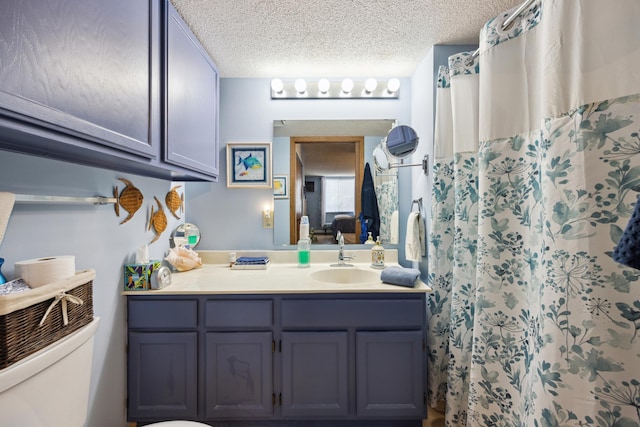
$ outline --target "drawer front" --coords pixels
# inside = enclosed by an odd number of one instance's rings
[[[194,299],[192,300],[130,300],[128,302],[128,324],[130,329],[193,329],[197,328],[198,309],[198,301]]]
[[[312,300],[282,300],[282,328],[336,327],[403,327],[419,328],[423,327],[426,317],[425,307],[422,299],[406,299],[390,300],[380,299],[375,300],[359,299],[316,299]]]
[[[272,300],[225,300],[215,301],[211,300],[206,302],[205,309],[205,326],[208,328],[271,328],[273,321],[273,304]]]

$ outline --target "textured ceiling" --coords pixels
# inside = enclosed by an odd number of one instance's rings
[[[221,78],[322,77],[410,77],[434,44],[477,44],[479,32],[486,21],[496,15],[520,4],[520,0],[243,0],[171,0],[219,68]]]

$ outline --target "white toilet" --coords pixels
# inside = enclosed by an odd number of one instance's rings
[[[0,371],[0,423],[2,427],[81,427],[85,425],[87,415],[94,343],[94,338],[100,319],[96,317],[92,322],[75,332],[18,362]],[[157,427],[187,427],[208,426],[198,423],[186,421],[172,421],[152,424]]]
[[[86,422],[88,406],[89,388],[91,376],[94,336],[99,324],[99,318],[95,318],[91,323],[20,361],[0,371],[0,414],[2,427],[61,427],[65,426],[82,427]]]

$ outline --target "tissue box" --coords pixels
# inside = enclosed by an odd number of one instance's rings
[[[157,270],[161,265],[161,260],[153,260],[147,263],[137,264],[124,264],[124,289],[128,291],[135,290],[147,290],[151,289],[151,276],[155,270]]]

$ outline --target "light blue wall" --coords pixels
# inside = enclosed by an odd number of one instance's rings
[[[121,226],[112,206],[21,204],[15,206],[0,251],[0,256],[6,259],[2,271],[11,278],[15,261],[55,255],[75,255],[77,269],[93,268],[98,272],[94,284],[94,306],[96,315],[101,317],[101,324],[96,337],[88,425],[92,427],[123,427],[125,423],[126,334],[125,297],[121,296],[123,264],[132,261],[137,247],[151,240],[154,234],[146,229],[149,209],[154,195],[162,200],[174,183],[8,152],[0,151],[0,191],[30,194],[92,196],[97,194],[110,196],[115,185],[122,189],[118,176],[130,179],[145,195],[145,204],[128,223]],[[221,83],[221,102],[220,157],[224,163],[226,142],[258,142],[273,141],[274,173],[283,173],[277,161],[289,150],[273,139],[272,124],[274,119],[397,119],[400,124],[418,124],[412,117],[412,97],[429,95],[413,91],[411,79],[403,79],[399,100],[337,100],[301,101],[269,100],[269,79],[223,79]],[[274,238],[272,229],[263,230],[260,214],[263,207],[272,203],[271,189],[226,189],[226,165],[220,167],[221,177],[219,183],[186,183],[186,218],[200,226],[203,234],[200,249],[261,249],[274,247]],[[405,219],[411,200],[411,168],[401,168],[400,173],[400,217]],[[168,215],[169,226],[159,241],[150,246],[150,257],[158,259],[164,257],[169,247],[169,232],[180,223]],[[405,224],[401,221],[400,237],[404,235]]]
[[[285,199],[277,199],[273,200],[273,205],[275,214],[274,219],[274,246],[280,246],[289,244],[289,198]],[[289,157],[290,152],[289,148],[289,137],[274,137],[272,149],[273,157],[273,174],[287,175],[289,179],[289,184],[291,184],[291,179]],[[292,190],[289,187],[289,192]]]
[[[14,265],[16,261],[52,256],[75,255],[77,269],[96,269],[96,277],[93,284],[94,313],[102,319],[96,335],[92,379],[88,427],[120,427],[125,425],[126,334],[125,297],[121,296],[123,284],[123,264],[134,261],[136,248],[152,240],[154,233],[147,230],[148,214],[155,195],[164,205],[164,197],[173,184],[166,181],[129,175],[41,158],[0,151],[0,190],[21,194],[33,194],[88,197],[98,195],[112,197],[114,185],[121,191],[125,185],[116,178],[122,177],[130,180],[144,195],[144,204],[127,223],[119,225],[126,216],[126,211],[121,210],[120,217],[116,216],[113,205],[74,205],[18,203],[14,206],[0,250],[0,257],[6,258],[2,270],[9,280],[14,278]],[[169,247],[169,234],[180,223],[166,212],[169,225],[159,240],[149,246],[151,259],[162,259]]]
[[[270,100],[270,79],[221,79],[220,151],[221,163],[220,167],[221,179],[219,183],[187,183],[187,203],[189,207],[188,220],[201,227],[202,239],[199,249],[262,249],[275,247],[273,229],[263,229],[260,214],[264,206],[272,204],[272,189],[226,189],[226,143],[231,142],[273,142],[274,173],[288,173],[288,138],[273,138],[272,120],[284,119],[291,120],[396,119],[403,125],[411,122],[411,79],[401,79],[401,92],[398,100]],[[274,221],[278,224],[289,222],[277,214]],[[286,200],[278,200],[277,211],[281,212],[280,206],[287,204]]]
[[[412,78],[412,93],[411,100],[412,120],[411,124],[419,136],[420,140],[418,149],[411,158],[414,163],[421,162],[424,155],[429,154],[430,169],[433,162],[433,142],[435,118],[436,91],[438,70],[441,65],[447,65],[449,56],[455,53],[475,50],[478,45],[438,45],[433,47],[417,68]],[[432,175],[425,176],[419,168],[412,168],[411,175],[408,179],[400,178],[400,184],[409,180],[412,184],[409,200],[401,203],[410,203],[415,199],[422,198],[423,212],[426,218],[426,234],[428,234],[430,222],[430,210]],[[428,274],[428,260],[426,256],[420,263],[410,263],[415,267],[420,269],[422,278],[425,282]],[[404,230],[400,236],[404,236]]]

